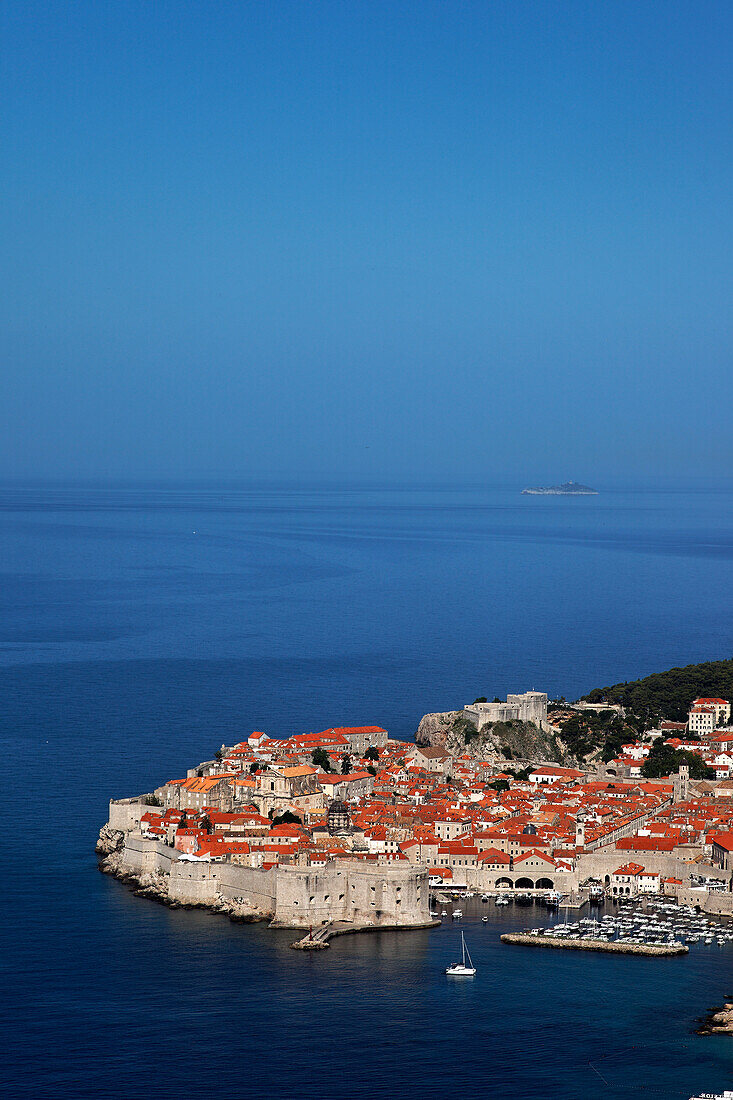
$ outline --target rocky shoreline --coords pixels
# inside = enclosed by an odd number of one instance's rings
[[[98,869],[130,887],[134,896],[153,900],[173,910],[180,909],[186,910],[199,909],[226,916],[234,923],[257,923],[267,919],[265,914],[252,910],[251,905],[244,903],[244,899],[221,899],[216,902],[182,902],[171,897],[168,888],[168,876],[160,872],[136,874],[124,863],[123,854],[126,834],[105,824],[101,829],[95,849],[98,859]]]
[[[733,1000],[728,997],[722,1006],[712,1008],[707,1015],[699,1023],[699,1027],[695,1029],[695,1033],[701,1036],[727,1034],[733,1036]]]

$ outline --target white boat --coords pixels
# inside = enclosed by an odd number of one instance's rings
[[[502,896],[498,896],[495,901],[495,906],[504,906],[509,904],[509,898]]]
[[[458,919],[462,918],[462,911],[459,909],[454,909],[452,913],[452,918],[454,919]]]
[[[446,968],[445,972],[447,976],[473,977],[476,973],[476,969],[473,965],[471,958],[465,943],[465,938],[462,932],[461,936],[462,944],[462,962],[454,964]]]

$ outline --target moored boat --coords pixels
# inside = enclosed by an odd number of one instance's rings
[[[454,964],[446,968],[445,972],[447,976],[458,977],[473,977],[476,973],[476,969],[473,965],[470,955],[466,946],[464,934],[461,932],[462,952],[462,962]]]

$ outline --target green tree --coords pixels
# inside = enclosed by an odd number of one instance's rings
[[[220,763],[223,758],[224,754],[224,750],[220,748],[215,753],[215,759]]]
[[[488,784],[489,787],[494,789],[499,792],[505,791],[510,789],[510,783],[506,780],[501,779],[492,782]]]
[[[320,768],[327,773],[331,771],[331,763],[327,752],[324,748],[319,746],[312,752],[312,762],[314,766]]]
[[[676,750],[671,746],[657,741],[652,746],[642,766],[642,775],[647,778],[656,778],[665,777],[676,773],[681,765],[688,764],[690,777],[694,779],[714,779],[714,771],[706,766],[704,760],[696,753],[683,750]]]
[[[364,754],[365,758],[376,762],[379,758],[379,753],[377,748],[371,745]]]
[[[479,697],[474,700],[474,704],[485,703],[487,702],[487,697],[483,696],[485,697]]]
[[[376,768],[371,764],[369,764],[366,769],[372,776],[376,776],[377,772]]]
[[[661,718],[682,721],[686,719],[690,704],[696,697],[720,697],[733,700],[733,659],[722,660],[675,668],[634,681],[620,683],[591,691],[585,698],[594,703],[604,702],[621,704],[627,710],[626,719],[629,723],[636,719],[638,724],[649,728]]]
[[[250,765],[250,769],[249,767],[250,774],[255,774],[260,768],[260,764],[254,760]]]
[[[346,775],[350,773],[351,767],[351,759],[349,755],[345,754],[342,760],[341,774]]]

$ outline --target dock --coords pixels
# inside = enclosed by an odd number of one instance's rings
[[[653,957],[679,956],[689,953],[689,946],[679,943],[674,943],[657,945],[651,944],[626,943],[622,941],[610,941],[581,937],[572,937],[558,938],[545,935],[535,935],[528,933],[506,933],[501,936],[501,942],[525,946],[584,951],[592,951],[619,954],[626,954]]]
[[[315,931],[311,930],[308,935],[290,945],[292,949],[299,950],[322,950],[328,948],[330,937],[336,933],[332,921],[318,927]]]

